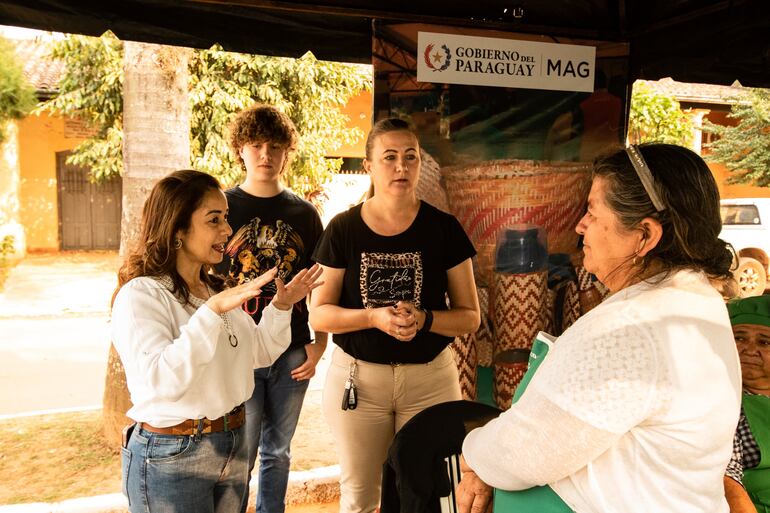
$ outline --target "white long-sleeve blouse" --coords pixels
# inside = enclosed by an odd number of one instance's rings
[[[187,419],[218,418],[249,398],[253,389],[253,369],[271,365],[287,348],[291,339],[290,322],[291,310],[281,311],[270,305],[265,308],[260,323],[256,325],[250,316],[239,308],[226,313],[231,332],[237,336],[238,344],[233,348],[223,317],[215,313],[200,299],[190,296],[190,304],[184,304],[170,292],[170,280],[140,277],[127,282],[116,296],[112,311],[112,340],[125,368],[127,383],[133,405],[127,413],[130,418],[159,427],[173,426]]]
[[[724,301],[703,274],[680,270],[659,284],[640,283],[618,292],[577,321],[555,343],[518,403],[495,420],[469,434],[462,448],[467,462],[485,482],[501,489],[518,490],[548,484],[576,513],[727,513],[722,482],[724,471],[732,451],[732,439],[740,407],[741,377],[737,353]]]

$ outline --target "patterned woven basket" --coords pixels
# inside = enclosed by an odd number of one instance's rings
[[[447,195],[441,183],[441,178],[440,167],[433,157],[422,149],[420,149],[421,161],[421,169],[416,190],[416,194],[418,198],[445,212],[450,212],[447,199]]]
[[[583,163],[513,160],[496,160],[469,166],[447,167],[441,169],[450,209],[461,223],[478,251],[476,262],[476,278],[486,285],[491,284],[496,238],[505,228],[513,224],[532,224],[543,227],[547,234],[547,246],[550,253],[574,253],[577,249],[577,235],[573,229],[583,214],[590,185],[590,164]]]
[[[578,287],[576,283],[571,281],[565,285],[566,289],[564,293],[564,300],[562,312],[562,331],[564,331],[572,325],[581,316],[581,312],[578,293]]]
[[[494,340],[493,327],[490,316],[489,288],[485,287],[477,287],[478,296],[480,308],[480,316],[481,320],[479,329],[475,335],[478,364],[485,367],[491,367],[492,365]]]
[[[578,297],[582,316],[599,304],[609,295],[609,291],[600,281],[594,281],[591,274],[582,266],[577,266],[576,271],[578,279]]]
[[[520,274],[494,273],[494,290],[493,288],[495,342],[494,353],[496,355],[506,350],[517,348],[530,348],[534,339],[538,332],[545,329],[548,316],[545,313],[548,302],[547,270],[534,273]]]
[[[512,403],[512,398],[518,385],[521,381],[526,371],[526,365],[522,365],[516,366],[508,365],[494,364],[493,398],[498,407],[503,410],[509,409]]]
[[[556,293],[550,288],[546,288],[546,300],[541,305],[541,313],[543,326],[542,331],[553,334],[555,326],[555,320],[554,309],[556,297]]]
[[[578,290],[587,290],[592,287],[593,283],[593,279],[591,274],[582,266],[576,266],[575,270],[578,280]]]
[[[494,369],[493,396],[498,407],[504,410],[510,408],[512,402],[512,398],[527,369],[528,365],[529,351],[525,349],[514,349],[501,352],[495,356]]]
[[[478,366],[475,338],[475,334],[466,334],[455,338],[451,345],[458,371],[460,386],[464,400],[475,401],[477,394],[477,364]]]

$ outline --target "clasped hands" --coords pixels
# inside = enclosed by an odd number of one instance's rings
[[[273,268],[253,280],[222,291],[211,297],[206,303],[215,313],[220,314],[241,306],[244,302],[259,295],[263,286],[275,280],[276,286],[276,293],[272,300],[272,304],[279,310],[288,310],[298,301],[305,297],[311,291],[324,283],[319,280],[323,269],[316,263],[311,268],[300,270],[288,284],[284,284],[282,279],[276,277],[277,268]]]
[[[425,312],[417,308],[412,301],[399,301],[394,305],[386,307],[377,308],[373,312],[375,316],[373,323],[375,327],[401,341],[407,342],[412,340],[419,330],[425,320]]]

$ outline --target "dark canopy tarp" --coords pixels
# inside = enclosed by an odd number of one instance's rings
[[[770,0],[483,0],[467,1],[431,0],[392,0],[376,3],[371,0],[326,0],[320,3],[261,0],[97,0],[77,2],[56,0],[0,0],[0,24],[96,35],[109,29],[124,39],[206,48],[217,42],[230,50],[270,55],[298,56],[309,50],[322,59],[370,63],[372,20],[382,23],[418,22],[493,28],[522,32],[631,43],[631,78],[657,79],[668,76],[681,81],[728,84],[737,79],[744,85],[770,87]]]

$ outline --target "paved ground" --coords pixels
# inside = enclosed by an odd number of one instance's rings
[[[116,284],[116,272],[120,260],[115,252],[91,252],[87,253],[61,253],[53,255],[30,255],[12,269],[0,295],[0,418],[65,409],[77,410],[101,407],[107,355],[109,347],[109,302]],[[330,359],[331,346],[319,365],[317,375],[311,381],[307,407],[303,411],[303,415],[315,415],[311,420],[299,423],[317,426],[320,421],[320,391]],[[286,510],[291,513],[337,511],[337,503],[292,506]],[[14,506],[0,506],[0,511],[47,511],[48,505],[20,505]],[[328,438],[310,434],[304,435],[298,431],[296,439],[321,440],[328,445]],[[112,507],[94,507],[89,512],[113,511]],[[313,450],[313,443],[307,442],[308,448],[297,447],[297,452]],[[97,503],[108,500],[103,497],[82,500]]]
[[[109,346],[109,303],[117,282],[116,273],[120,261],[116,252],[95,252],[91,253],[60,253],[53,255],[30,255],[12,269],[0,295],[0,416],[59,409],[99,407],[104,391],[104,376]],[[310,382],[310,390],[321,390],[330,358],[327,354],[319,365],[317,375]]]
[[[0,415],[10,415],[55,409],[84,408],[99,406],[102,398],[109,338],[108,312],[110,298],[116,284],[117,254],[113,252],[30,255],[11,270],[0,297]]]
[[[102,400],[106,363],[109,346],[109,301],[116,285],[116,271],[119,266],[119,258],[115,252],[91,252],[87,253],[61,253],[53,255],[30,255],[12,269],[0,295],[0,417],[49,410],[99,407]],[[330,358],[327,352],[310,384],[311,390],[320,390]]]

